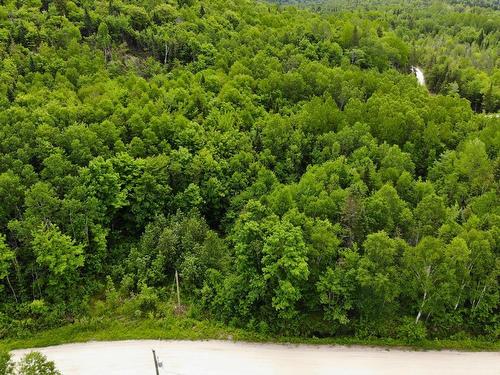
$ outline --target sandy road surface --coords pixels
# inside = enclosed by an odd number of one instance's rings
[[[168,341],[140,340],[142,341],[93,342],[82,344],[73,344],[37,349],[55,362],[64,375],[104,375],[155,374],[151,349],[155,349],[164,366],[160,370],[161,375],[200,374],[234,375],[301,374],[382,374],[386,375],[421,374],[430,375],[465,374],[500,375],[500,353],[470,353],[446,351],[417,352],[356,347],[262,344],[238,343],[219,341]],[[30,350],[18,350],[13,352],[15,360]]]

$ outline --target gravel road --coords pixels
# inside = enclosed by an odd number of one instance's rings
[[[320,374],[367,374],[402,375],[421,374],[456,375],[463,374],[500,375],[500,353],[486,352],[473,353],[446,351],[435,351],[419,352],[359,347],[293,345],[238,343],[221,341],[167,341],[142,340],[138,341],[96,342],[72,344],[36,349],[55,362],[64,375],[127,375],[131,374],[146,375],[155,375],[152,351],[154,348],[163,366],[160,370],[160,374],[184,375],[201,374],[233,375]],[[16,360],[30,350],[18,350],[12,352]]]

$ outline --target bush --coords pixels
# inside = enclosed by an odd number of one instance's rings
[[[107,278],[105,294],[107,307],[111,310],[115,310],[120,304],[121,303],[121,299],[120,292],[116,290],[116,289],[112,280],[109,276]]]
[[[140,292],[136,297],[137,299],[140,311],[143,313],[155,312],[159,303],[159,298],[156,292],[153,288],[143,285]]]
[[[43,316],[48,313],[48,309],[46,305],[44,300],[33,300],[28,306],[31,313],[36,316]]]
[[[14,366],[11,360],[11,355],[7,352],[0,352],[0,374],[9,375],[13,375]]]
[[[17,372],[18,375],[63,375],[56,368],[54,362],[48,361],[46,357],[42,354],[38,352],[32,352],[25,355],[16,366]]]
[[[415,323],[414,318],[405,318],[397,330],[398,338],[404,340],[406,343],[413,344],[423,340],[427,337],[427,331],[425,327],[422,322]]]
[[[398,322],[388,321],[384,319],[361,319],[354,322],[354,328],[355,336],[360,339],[383,338],[395,338],[398,327]]]

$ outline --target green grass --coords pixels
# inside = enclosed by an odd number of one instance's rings
[[[94,341],[110,341],[136,339],[151,339],[204,340],[211,339],[253,342],[265,342],[322,345],[356,345],[400,348],[418,350],[440,350],[445,349],[465,351],[500,351],[500,341],[490,342],[470,339],[462,340],[424,340],[414,344],[408,344],[402,341],[394,339],[361,339],[352,337],[318,338],[275,337],[263,335],[239,329],[231,328],[215,323],[207,321],[200,321],[188,318],[171,318],[162,319],[122,320],[104,319],[83,321],[58,328],[40,332],[25,338],[7,339],[0,341],[0,351],[17,349],[42,347],[67,343]]]

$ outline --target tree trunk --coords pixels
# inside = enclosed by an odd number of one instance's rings
[[[461,286],[461,287],[456,303],[454,307],[454,310],[456,310],[459,304],[461,297],[461,295],[465,286],[465,282],[463,282]]]
[[[473,309],[474,310],[476,310],[478,307],[486,290],[487,286],[486,282],[482,290],[476,305]]]
[[[14,296],[16,303],[18,303],[18,301],[17,296],[13,287],[11,283],[8,275],[7,274],[6,278],[9,286]]]
[[[426,302],[427,295],[427,291],[424,291],[424,294],[422,302],[418,313],[416,319],[415,323],[417,324],[419,321],[421,317],[423,308]]]
[[[168,57],[168,52],[169,52],[168,48],[168,44],[166,42],[165,47],[164,61],[164,65],[168,64],[167,63]]]

